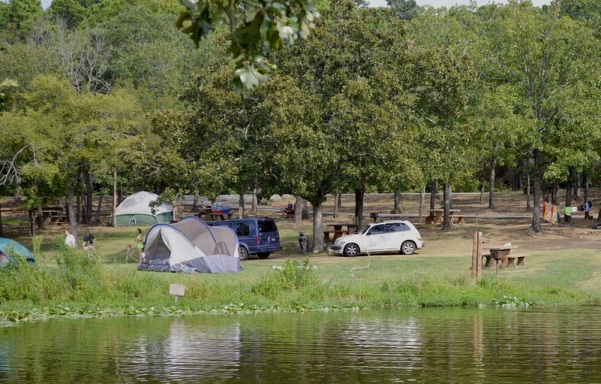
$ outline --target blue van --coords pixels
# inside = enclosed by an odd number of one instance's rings
[[[239,250],[240,260],[246,260],[252,255],[256,255],[260,259],[267,259],[271,253],[281,250],[279,233],[275,221],[270,218],[249,218],[247,219],[242,219],[226,220],[206,222],[207,225],[214,226],[228,226],[237,234],[240,246]]]

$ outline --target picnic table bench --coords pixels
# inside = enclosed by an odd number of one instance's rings
[[[426,216],[425,220],[425,224],[443,224],[443,219],[444,209],[435,209],[431,211],[431,215]],[[465,224],[465,219],[464,215],[457,213],[461,210],[451,209],[450,208],[449,212],[451,224],[459,224],[457,225]]]
[[[64,207],[60,206],[43,206],[41,212],[42,210],[42,222],[45,224],[59,224],[68,221],[68,216]]]
[[[350,234],[351,232],[355,232],[356,225],[351,223],[347,224],[338,223],[334,224],[331,224],[327,227],[333,227],[333,230],[323,230],[324,238],[324,243],[329,243],[334,241],[341,236]],[[330,235],[334,235],[331,238]]]
[[[491,253],[487,254],[483,254],[482,257],[486,259],[485,263],[484,268],[489,268],[493,262],[496,266],[511,267],[521,266],[525,266],[525,259],[529,254],[512,254],[510,250],[517,247],[509,246],[499,246],[501,247],[496,247],[484,248],[490,250]]]

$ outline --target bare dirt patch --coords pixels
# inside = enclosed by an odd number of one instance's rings
[[[520,253],[565,250],[578,248],[596,249],[601,247],[601,230],[592,229],[593,225],[599,223],[596,211],[601,205],[601,194],[597,191],[591,191],[588,198],[593,201],[594,220],[585,220],[583,214],[574,214],[571,224],[561,223],[553,224],[543,222],[541,232],[532,234],[529,230],[532,220],[532,211],[526,209],[526,196],[519,192],[500,192],[496,194],[495,209],[488,209],[488,194],[470,193],[453,193],[453,208],[467,216],[465,225],[455,225],[451,231],[442,231],[440,225],[426,225],[423,218],[420,222],[416,216],[419,212],[420,194],[404,194],[402,199],[403,211],[418,228],[427,245],[419,254],[438,255],[462,255],[471,252],[473,231],[479,231],[483,233],[485,245],[501,245],[509,242],[519,247]],[[324,224],[336,222],[351,222],[354,214],[354,194],[342,195],[342,202],[339,212],[339,217],[335,218],[327,214],[334,211],[333,197],[324,203]],[[365,222],[370,221],[369,212],[390,213],[393,207],[393,195],[389,193],[365,194],[364,209]],[[272,207],[283,208],[293,200],[284,198],[280,202],[274,203]],[[279,219],[282,226],[294,228],[291,219]],[[428,214],[430,194],[426,194],[424,216]],[[436,208],[442,208],[442,195],[436,199]],[[306,230],[310,230],[310,221],[305,221],[300,225]],[[512,219],[489,218],[492,216],[516,216]],[[582,200],[572,205],[583,204]],[[565,202],[565,196],[560,200]]]

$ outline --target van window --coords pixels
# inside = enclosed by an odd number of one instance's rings
[[[250,225],[247,223],[238,223],[237,227],[236,232],[238,236],[249,236],[250,234]]]
[[[259,227],[259,231],[260,233],[269,232],[278,232],[277,227],[274,220],[261,220],[259,221],[258,222]]]

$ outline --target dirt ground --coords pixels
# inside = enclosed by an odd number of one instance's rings
[[[532,220],[532,212],[526,209],[526,196],[519,192],[496,192],[495,210],[488,210],[488,194],[470,193],[453,193],[452,208],[467,216],[465,225],[454,225],[452,231],[442,231],[440,225],[427,225],[418,219],[420,195],[416,193],[407,193],[402,196],[403,213],[407,215],[407,219],[414,223],[419,230],[426,243],[426,247],[418,253],[425,255],[462,255],[471,253],[473,231],[482,231],[485,245],[494,246],[509,242],[520,249],[520,253],[553,250],[566,250],[578,248],[601,249],[601,230],[592,229],[593,224],[601,224],[598,218],[601,205],[601,190],[589,190],[589,198],[593,203],[593,220],[585,220],[583,214],[575,214],[571,223],[550,224],[543,221],[541,232],[533,234],[529,232]],[[258,215],[276,218],[281,231],[286,230],[294,232],[303,231],[307,234],[312,234],[312,220],[305,220],[300,224],[296,224],[290,219],[283,217],[280,212],[287,204],[295,202],[293,196],[286,195],[279,199],[274,199],[266,205],[260,205]],[[354,194],[343,194],[338,218],[333,218],[334,204],[333,198],[329,198],[324,205],[324,225],[336,222],[352,222],[354,214]],[[370,221],[370,212],[389,213],[393,207],[393,194],[389,193],[365,194],[364,223]],[[14,226],[4,224],[5,237],[26,238],[26,223]],[[66,229],[66,225],[48,227],[43,234],[52,237]],[[430,195],[426,194],[424,204],[424,216],[428,214]],[[100,226],[93,229],[95,234],[113,230],[105,226]],[[436,198],[436,208],[442,208],[442,194]],[[513,219],[490,218],[490,216],[515,216]],[[581,200],[574,201],[572,205],[583,204]],[[9,201],[3,201],[3,207],[10,206]],[[560,201],[565,201],[565,195],[560,193]]]
[[[592,229],[593,225],[598,223],[598,213],[601,206],[601,193],[597,191],[589,191],[589,198],[593,203],[593,219],[585,220],[583,214],[574,214],[572,222],[568,224],[562,222],[555,224],[542,221],[542,231],[538,233],[530,233],[532,218],[532,211],[526,209],[526,196],[520,192],[496,192],[495,210],[488,210],[488,194],[470,193],[454,193],[452,200],[452,207],[467,216],[465,225],[454,225],[451,231],[442,231],[440,225],[425,225],[423,217],[420,222],[417,216],[419,212],[420,194],[403,194],[402,199],[403,212],[408,215],[407,219],[414,223],[426,242],[426,246],[419,254],[447,255],[471,253],[473,231],[482,231],[485,245],[501,245],[509,242],[521,249],[519,253],[580,248],[591,249],[601,248],[601,230]],[[364,221],[369,221],[369,212],[390,213],[394,203],[392,193],[365,194]],[[351,222],[354,211],[354,194],[343,195],[341,200],[340,217],[334,218],[329,214],[324,215],[324,225],[335,222]],[[328,199],[324,206],[324,212],[329,213],[334,211],[333,199]],[[272,205],[281,209],[294,200],[290,197]],[[442,194],[436,200],[436,208],[442,208]],[[430,195],[426,194],[424,204],[429,210]],[[491,218],[489,216],[516,216],[511,219]],[[310,230],[310,223],[304,223],[305,230]],[[280,219],[283,226],[288,226],[285,219]],[[574,206],[582,204],[583,200],[572,203]],[[560,201],[565,201],[565,196],[560,196]],[[424,208],[424,217],[428,210]]]

